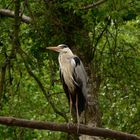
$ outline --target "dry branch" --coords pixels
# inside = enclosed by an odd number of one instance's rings
[[[102,4],[103,3],[107,1],[108,0],[100,0],[98,1],[93,3],[82,7],[81,10],[85,10],[90,9]]]
[[[113,138],[121,140],[140,140],[140,137],[136,136],[132,134],[128,134],[121,132],[107,129],[94,127],[89,127],[84,125],[80,125],[77,129],[77,125],[75,124],[60,124],[51,122],[33,121],[11,117],[4,117],[0,116],[0,124],[3,124],[9,126],[14,126],[30,128],[35,129],[56,131],[60,131],[63,132],[76,134],[78,129],[79,134],[81,134],[93,136],[97,136],[107,138]]]
[[[11,17],[14,18],[15,16],[15,12],[7,9],[0,9],[0,15],[5,16]],[[30,17],[23,15],[21,15],[21,21],[29,24],[32,20]]]

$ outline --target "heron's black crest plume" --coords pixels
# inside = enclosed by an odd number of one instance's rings
[[[63,49],[64,48],[68,48],[68,45],[63,44],[59,44],[61,45],[57,45]]]

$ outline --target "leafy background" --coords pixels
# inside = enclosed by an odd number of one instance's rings
[[[3,83],[3,88],[0,94],[0,116],[11,116],[33,120],[38,120],[56,122],[65,122],[71,119],[67,100],[64,94],[59,77],[57,54],[49,52],[44,52],[44,47],[65,43],[69,45],[75,53],[80,54],[81,51],[85,56],[82,56],[83,62],[90,61],[94,70],[93,73],[101,77],[101,84],[99,92],[99,103],[102,116],[102,127],[123,131],[139,135],[140,137],[140,49],[140,4],[139,0],[126,0],[125,2],[120,0],[108,0],[99,6],[84,10],[83,7],[94,2],[90,0],[85,1],[83,0],[58,1],[54,0],[49,1],[45,0],[37,1],[29,0],[31,1],[23,0],[20,3],[20,7],[25,15],[29,16],[33,19],[32,24],[21,23],[20,26],[19,36],[20,46],[24,53],[17,53],[15,57],[11,58],[8,62],[6,69],[5,79]],[[67,139],[67,135],[63,133],[57,132],[33,130],[23,128],[11,127],[0,125],[0,138],[4,140],[21,139],[19,140],[30,139],[37,140],[50,139]],[[1,78],[2,76],[2,70],[6,60],[10,54],[13,46],[14,18],[10,18],[0,15],[0,58]],[[0,8],[15,10],[14,1],[8,0],[0,1]],[[46,94],[43,92],[37,81],[38,79],[46,92]],[[47,100],[49,98],[52,104]],[[57,114],[55,108],[59,112]]]

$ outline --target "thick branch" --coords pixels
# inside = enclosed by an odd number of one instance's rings
[[[93,8],[107,1],[108,0],[100,0],[98,1],[93,3],[85,6],[80,9],[83,10],[84,10]]]
[[[0,9],[0,15],[5,16],[6,16],[14,18],[15,16],[15,12],[7,9]],[[21,21],[26,23],[30,23],[32,20],[30,17],[23,15],[21,15]]]
[[[77,125],[75,124],[61,124],[49,122],[36,121],[32,121],[24,119],[22,119],[11,117],[2,117],[1,115],[0,120],[0,124],[3,124],[9,126],[16,126],[30,128],[37,129],[41,129],[54,131],[58,131],[70,133],[76,134],[77,132]],[[121,140],[140,140],[140,137],[131,134],[127,134],[122,132],[106,129],[102,128],[94,128],[88,127],[84,125],[80,125],[78,129],[79,134],[89,135],[92,136],[98,136],[106,138],[113,138]]]

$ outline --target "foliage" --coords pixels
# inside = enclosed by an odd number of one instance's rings
[[[120,0],[109,0],[98,6],[85,10],[81,8],[93,2],[91,0],[85,1],[82,0],[78,1],[69,0],[71,1],[54,1],[56,0],[48,1],[21,1],[20,5],[21,11],[33,19],[32,23],[28,25],[24,23],[20,24],[19,38],[21,51],[17,51],[15,57],[11,58],[7,63],[3,89],[1,95],[1,108],[0,115],[7,116],[16,116],[16,117],[48,121],[63,122],[70,119],[67,101],[66,97],[65,97],[60,83],[57,62],[57,54],[44,52],[45,47],[58,44],[65,43],[72,47],[73,50],[77,51],[76,53],[80,55],[79,50],[84,54],[85,63],[91,62],[94,74],[101,77],[101,84],[99,94],[99,102],[102,115],[102,125],[105,127],[128,132],[140,135],[140,102],[139,104],[140,96],[140,85],[139,81],[140,73],[140,40],[140,19],[139,12],[140,2],[137,0],[126,0],[125,3]],[[61,133],[47,132],[46,131],[30,130],[21,128],[1,126],[0,127],[0,137],[4,139],[50,139],[66,139],[66,135]],[[6,60],[10,55],[13,46],[14,20],[3,16],[0,16],[0,63],[1,73]],[[61,112],[65,112],[66,116],[56,113],[54,109],[43,93],[35,78],[30,72],[31,70],[41,83],[54,106]],[[15,10],[14,1],[0,1],[0,7]]]
[[[101,103],[103,107],[105,112],[103,116],[103,121],[105,118],[105,124],[108,124],[108,126],[119,130],[128,131],[131,133],[135,133],[139,134],[139,111],[140,113],[139,106],[139,100],[140,96],[139,91],[139,87],[140,87],[138,78],[140,74],[140,68],[138,65],[140,64],[139,57],[139,45],[138,32],[139,20],[137,19],[138,20],[133,20],[123,24],[118,30],[117,36],[117,47],[110,48],[106,50],[106,53],[110,53],[109,57],[103,56],[102,56],[104,60],[105,60],[107,65],[102,64],[102,70],[104,73],[104,82],[102,83],[101,94]],[[112,40],[111,43],[113,42]]]

